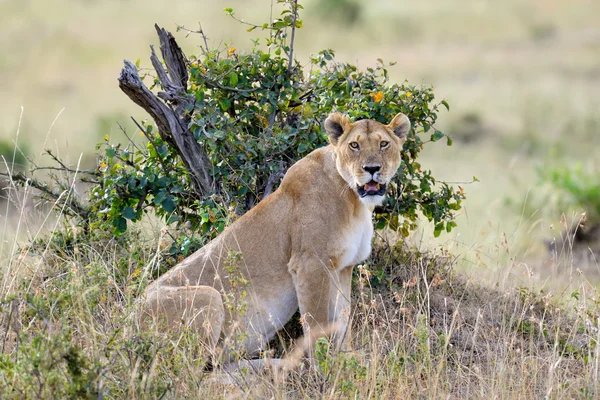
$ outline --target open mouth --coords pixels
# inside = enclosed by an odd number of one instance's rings
[[[383,196],[386,192],[386,184],[381,184],[372,180],[367,183],[361,186],[357,186],[357,190],[360,197],[373,196]]]

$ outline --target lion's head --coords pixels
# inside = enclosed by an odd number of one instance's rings
[[[370,120],[362,120],[352,123],[343,115],[339,113],[333,113],[326,119],[325,126],[330,142],[333,146],[336,154],[336,166],[339,173],[352,189],[356,191],[362,201],[372,205],[379,205],[383,200],[386,192],[387,186],[401,164],[401,151],[411,125],[409,119],[402,113],[397,114],[387,126],[376,121]]]

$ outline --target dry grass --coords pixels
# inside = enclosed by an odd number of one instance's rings
[[[596,398],[599,392],[600,306],[597,290],[582,279],[570,296],[560,298],[526,287],[509,288],[493,287],[453,270],[455,258],[445,251],[424,252],[403,243],[391,244],[379,239],[370,264],[358,267],[353,299],[353,352],[340,354],[330,351],[326,341],[317,342],[314,364],[303,364],[285,376],[251,371],[230,374],[226,385],[205,368],[208,356],[192,332],[182,330],[162,338],[139,328],[137,298],[167,256],[160,252],[160,238],[144,240],[138,235],[118,239],[100,234],[87,234],[64,226],[3,263],[0,320],[0,382],[4,398],[96,397],[103,398],[222,398],[470,398]],[[288,332],[299,332],[297,320],[286,328]]]

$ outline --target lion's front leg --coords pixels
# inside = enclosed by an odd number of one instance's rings
[[[305,338],[315,340],[322,336],[327,335],[331,332],[330,321],[330,303],[331,291],[332,271],[319,260],[305,257],[301,259],[293,257],[290,262],[289,269],[292,276],[297,298]]]
[[[329,310],[330,324],[335,328],[333,336],[333,340],[336,345],[336,349],[344,351],[350,350],[351,346],[351,290],[353,266],[349,266],[335,272],[333,276],[335,278],[332,282]]]
[[[347,350],[349,343],[350,299],[352,272],[352,267],[347,267],[341,270],[335,270],[329,267],[318,259],[308,258],[301,259],[293,258],[290,264],[290,271],[292,275],[296,291],[303,327],[304,334],[303,347],[312,354],[314,343],[317,339],[323,336],[328,336],[332,338],[336,349]]]

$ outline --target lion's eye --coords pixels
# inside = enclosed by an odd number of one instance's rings
[[[359,144],[356,142],[350,142],[349,145],[350,148],[354,150],[358,150],[359,148]]]
[[[383,149],[387,148],[389,146],[389,142],[387,141],[382,141],[380,144],[380,148]]]

